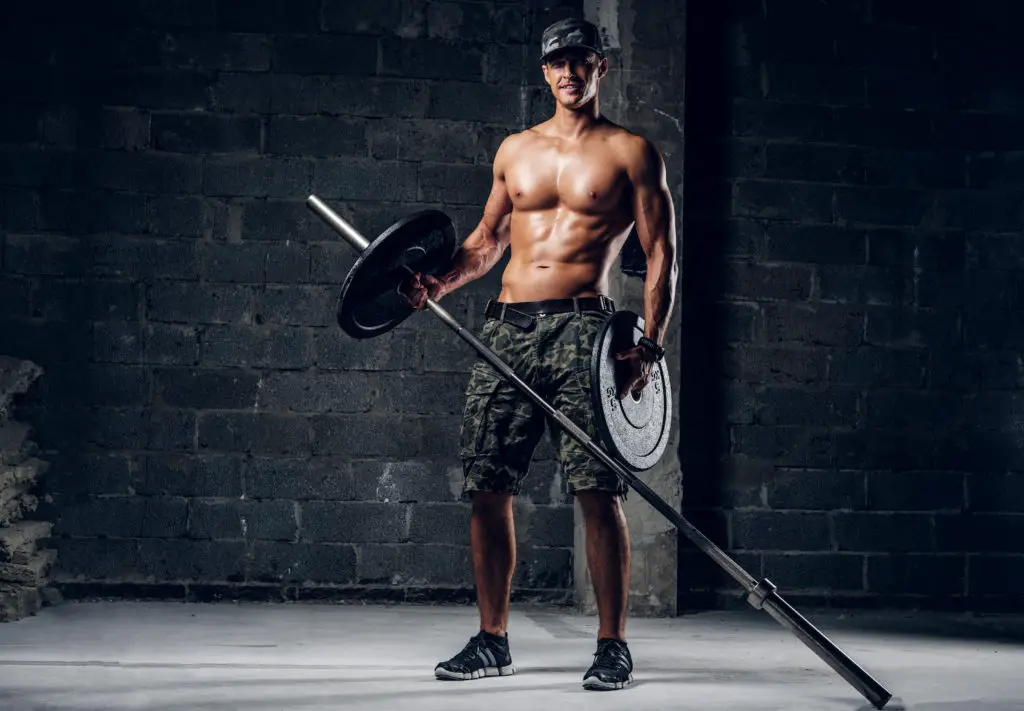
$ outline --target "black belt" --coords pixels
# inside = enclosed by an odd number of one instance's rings
[[[534,317],[566,313],[594,312],[613,313],[615,309],[614,301],[603,295],[594,297],[581,297],[524,302],[505,303],[492,300],[488,301],[485,310],[485,317],[511,323],[525,329],[533,327]]]

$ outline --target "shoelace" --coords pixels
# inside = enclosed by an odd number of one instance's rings
[[[464,648],[451,661],[455,664],[464,668],[468,667],[469,662],[476,659],[478,650],[487,648],[486,642],[479,633],[471,638]]]
[[[594,656],[595,658],[595,663],[598,667],[607,668],[620,667],[629,668],[629,660],[626,654],[626,648],[612,640],[602,640],[599,644],[598,649]]]

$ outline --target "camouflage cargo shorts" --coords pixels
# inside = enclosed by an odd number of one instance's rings
[[[594,490],[612,492],[624,498],[629,488],[610,469],[596,459],[577,441],[546,415],[544,411],[506,379],[490,364],[480,356],[471,368],[460,435],[460,451],[464,472],[463,500],[475,491],[518,494],[545,429],[550,433],[569,493]],[[553,407],[561,412],[592,438],[598,441],[591,398],[591,353],[597,337],[610,313],[595,310],[533,316],[533,326],[529,328],[493,318],[486,319],[478,337],[523,380]]]

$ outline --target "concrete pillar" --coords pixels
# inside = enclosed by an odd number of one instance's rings
[[[665,158],[676,214],[677,237],[682,242],[683,127],[685,0],[676,0],[659,4],[659,13],[641,13],[634,11],[635,0],[584,0],[585,17],[599,26],[611,48],[609,55],[610,70],[601,87],[601,110],[612,120],[652,140]],[[624,507],[630,528],[632,559],[630,587],[630,616],[668,616],[676,613],[678,553],[678,536],[676,528],[634,491],[630,491]],[[679,455],[680,337],[680,282],[666,340],[674,410],[669,447],[659,464],[641,475],[645,483],[672,506],[680,509],[682,497],[682,474]],[[578,506],[575,515],[574,579],[577,608],[591,615],[597,611],[586,559],[585,530]],[[616,270],[612,288],[619,307],[644,314],[642,279],[626,276]],[[633,51],[642,42],[643,52]]]

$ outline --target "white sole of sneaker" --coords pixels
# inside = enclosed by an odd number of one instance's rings
[[[500,667],[488,667],[473,672],[463,673],[449,671],[439,667],[435,669],[435,677],[439,680],[467,681],[486,677],[509,676],[515,674],[515,668],[512,664]]]
[[[584,689],[603,691],[617,690],[622,689],[633,682],[633,677],[631,673],[625,682],[605,682],[595,677],[591,677],[583,681],[582,685]]]

